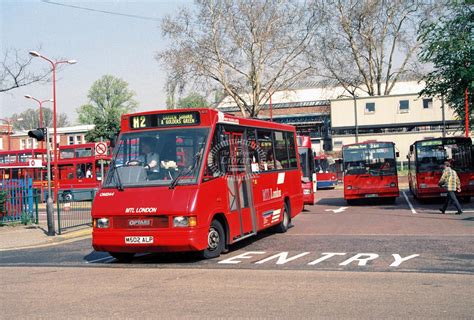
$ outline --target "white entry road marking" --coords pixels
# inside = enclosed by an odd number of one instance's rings
[[[245,262],[257,265],[266,264],[264,263],[279,265],[283,265],[309,255],[312,252],[303,252],[289,257],[289,253],[288,251],[273,253],[267,253],[272,255],[261,259],[262,255],[268,254],[264,251],[249,251],[217,262],[220,264],[236,264],[245,263]],[[367,266],[368,262],[380,258],[379,254],[373,253],[357,253],[343,261],[338,263],[339,266],[346,266],[350,265],[363,266]],[[322,252],[320,257],[310,262],[305,261],[302,263],[311,266],[316,265],[335,257],[345,256],[348,253],[338,252]],[[399,254],[392,254],[393,258],[393,262],[388,267],[398,267],[403,263],[421,255],[417,254],[414,254],[403,257]]]
[[[345,211],[348,207],[341,207],[337,209],[327,209],[324,211],[333,211],[333,213],[340,213]]]
[[[403,192],[404,197],[408,204],[410,208],[412,213],[414,214],[418,214],[417,213],[413,206],[409,200],[405,192],[403,190],[402,194]]]

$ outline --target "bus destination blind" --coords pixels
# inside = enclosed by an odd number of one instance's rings
[[[191,126],[200,124],[200,117],[199,112],[188,112],[186,113],[177,113],[157,114],[153,114],[133,116],[130,117],[130,125],[131,129],[159,128],[165,127],[182,126]]]

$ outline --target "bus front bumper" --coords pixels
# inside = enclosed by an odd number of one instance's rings
[[[206,249],[208,245],[207,235],[208,229],[204,228],[181,230],[177,229],[159,230],[126,230],[100,229],[94,228],[92,234],[92,244],[95,251],[117,252],[144,253],[147,252],[171,252],[194,251],[200,251]],[[134,236],[134,239],[140,239],[154,237],[151,243],[126,243],[126,239]]]
[[[390,198],[397,197],[399,196],[399,192],[398,188],[393,188],[393,190],[368,189],[346,190],[344,190],[344,199],[348,200],[355,199],[359,199],[382,198]]]

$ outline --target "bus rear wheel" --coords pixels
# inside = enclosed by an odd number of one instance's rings
[[[217,220],[213,220],[210,226],[208,233],[208,246],[201,254],[202,258],[206,259],[210,259],[215,258],[220,256],[223,251],[225,247],[225,234],[224,229],[221,223]]]
[[[132,261],[134,257],[135,253],[121,252],[109,252],[110,255],[114,258],[120,262],[128,263]]]
[[[279,233],[285,233],[289,228],[291,222],[291,218],[289,212],[289,210],[287,204],[286,202],[284,205],[282,216],[283,214],[281,222],[275,227],[275,231]]]

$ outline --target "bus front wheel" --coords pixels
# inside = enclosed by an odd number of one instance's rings
[[[225,234],[224,229],[221,223],[217,220],[213,220],[210,226],[208,233],[208,248],[201,252],[204,259],[210,259],[215,258],[220,256],[223,251],[225,247]]]
[[[135,254],[134,253],[122,252],[109,252],[110,255],[114,258],[120,262],[127,263],[131,262],[133,259]]]

